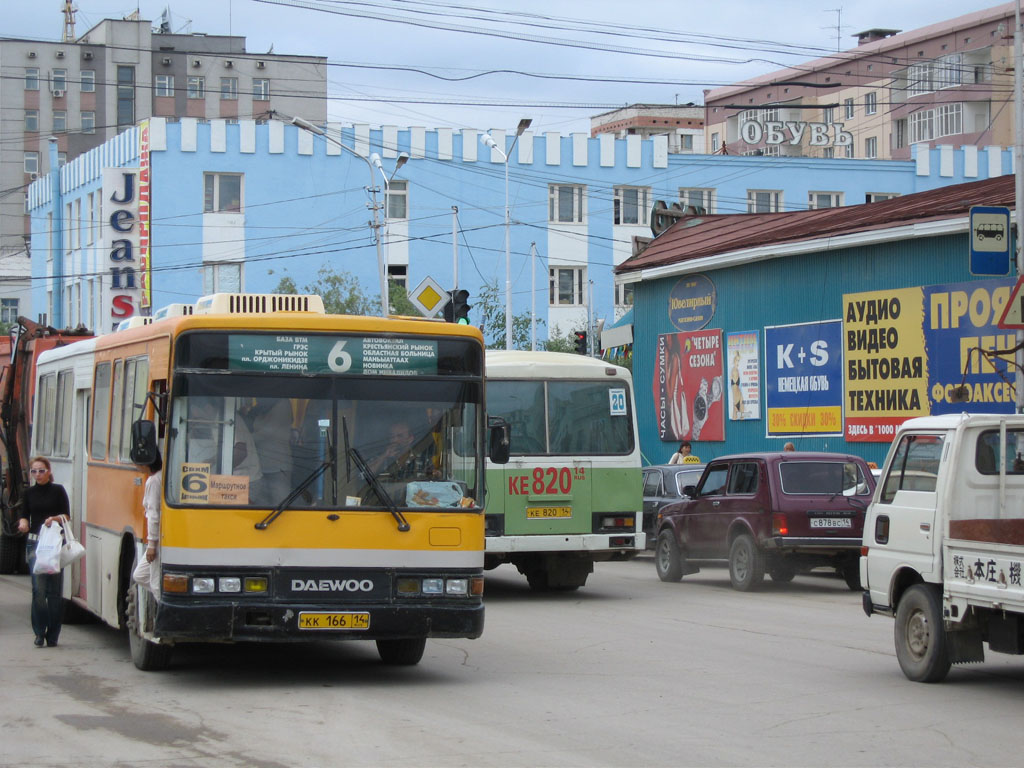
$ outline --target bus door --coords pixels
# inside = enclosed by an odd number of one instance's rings
[[[549,461],[528,463],[511,461],[505,470],[506,480],[505,533],[510,535],[548,534],[579,534],[592,532],[592,488],[591,484],[592,464],[589,460],[552,457]]]
[[[72,471],[70,507],[71,524],[74,535],[86,546],[85,531],[87,488],[87,464],[86,459],[88,447],[88,418],[91,395],[90,389],[84,388],[75,391],[73,405],[73,426],[72,439],[79,441],[79,449],[72,449]],[[81,586],[83,573],[86,566],[84,558],[69,568],[70,595],[85,594]]]

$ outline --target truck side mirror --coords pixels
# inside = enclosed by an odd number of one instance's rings
[[[139,420],[132,423],[130,439],[130,457],[133,463],[143,465],[150,465],[157,459],[158,451],[156,433],[156,427],[152,421],[144,420]]]
[[[504,464],[508,462],[510,453],[510,425],[502,419],[495,417],[488,417],[489,435],[489,448],[488,452],[491,462],[498,464]]]

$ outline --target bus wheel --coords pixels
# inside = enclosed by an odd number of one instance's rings
[[[128,587],[126,604],[127,614],[127,624],[132,661],[138,669],[145,671],[155,671],[164,669],[169,665],[173,648],[168,645],[163,645],[147,640],[141,633],[141,627],[144,621],[143,614],[151,600],[141,594],[143,588],[132,580]]]
[[[408,666],[416,665],[421,659],[424,653],[426,638],[413,638],[411,639],[380,639],[376,641],[378,652],[381,659],[385,664],[393,665]]]

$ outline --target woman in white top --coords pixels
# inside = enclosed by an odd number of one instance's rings
[[[673,464],[693,463],[694,459],[687,460],[692,454],[692,449],[690,441],[683,441],[680,445],[679,449],[671,458],[669,464]]]
[[[144,556],[139,562],[133,574],[133,579],[156,594],[160,593],[159,542],[160,514],[160,494],[162,482],[162,461],[158,451],[154,461],[148,465],[137,465],[140,470],[149,473],[144,490],[143,503],[146,519],[146,548]]]

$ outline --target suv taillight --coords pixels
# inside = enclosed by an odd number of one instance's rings
[[[773,535],[780,536],[787,536],[789,533],[786,515],[781,513],[773,513],[772,518],[772,529]]]

